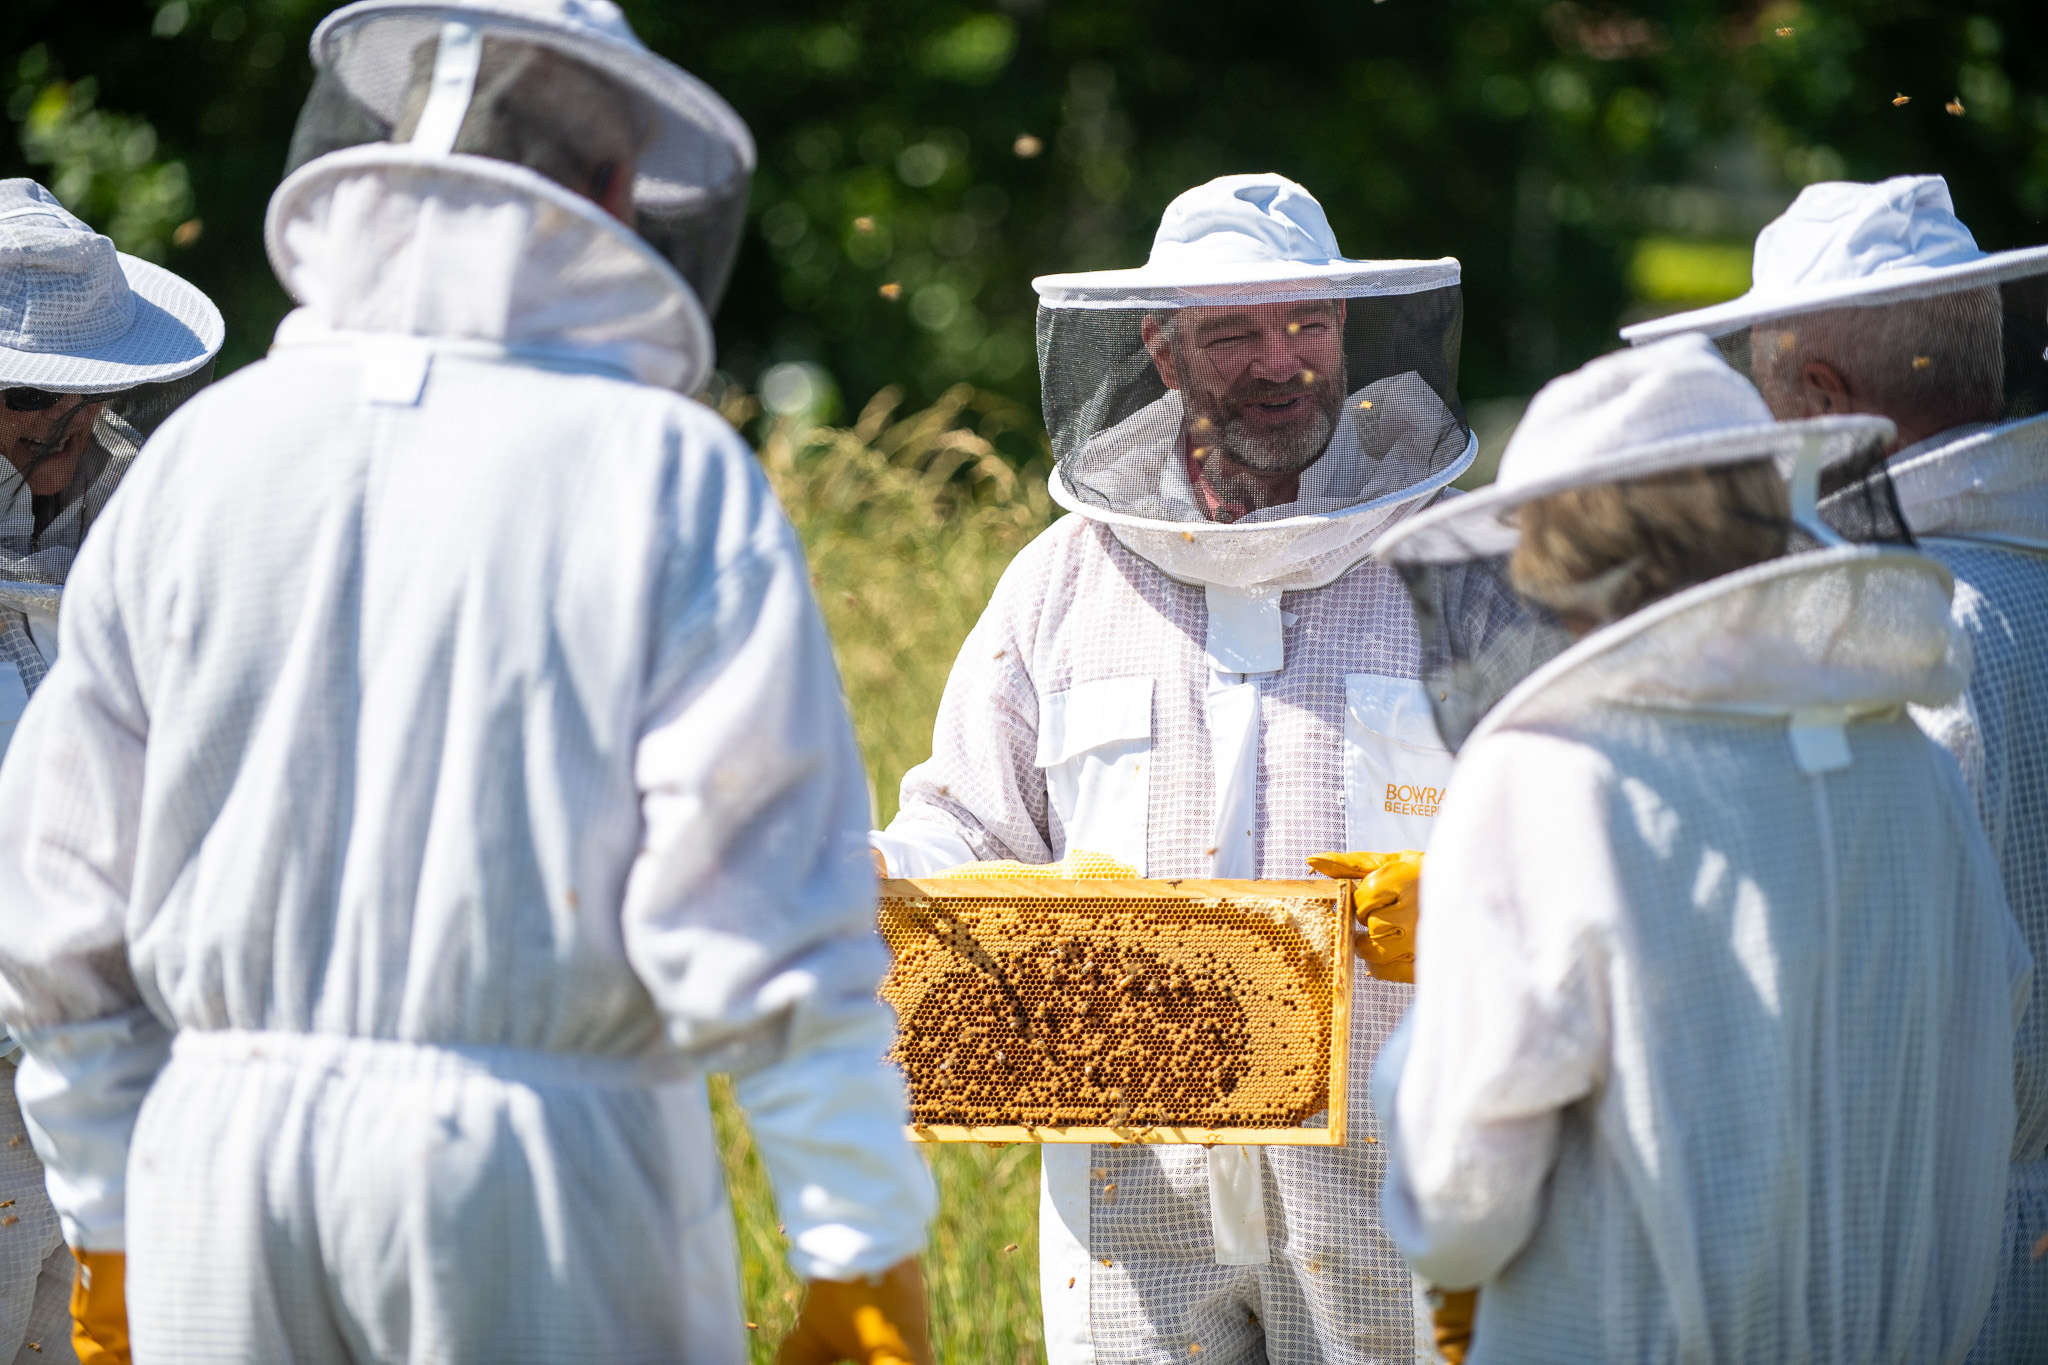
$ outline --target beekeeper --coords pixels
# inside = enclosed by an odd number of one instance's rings
[[[1279,175],[1234,175],[1190,190],[1167,207],[1145,267],[1036,279],[1044,408],[1058,462],[1051,494],[1069,512],[1016,558],[959,654],[937,720],[933,757],[904,777],[900,815],[872,841],[894,876],[923,876],[977,860],[1055,861],[1075,849],[1105,855],[1151,877],[1300,878],[1306,857],[1326,850],[1424,847],[1450,766],[1419,684],[1417,631],[1399,578],[1365,558],[1375,538],[1433,499],[1470,464],[1475,448],[1455,391],[1460,305],[1458,262],[1347,260],[1313,196]],[[1200,1356],[1206,1364],[1410,1359],[1419,1341],[1416,1292],[1372,1210],[1383,1150],[1362,1096],[1343,1149],[1045,1146],[1039,1245],[1048,1355],[1056,1365]],[[1361,1073],[1405,1005],[1408,987],[1365,979],[1356,994],[1354,1064]]]
[[[1748,352],[1762,393],[1781,419],[1844,411],[1881,413],[1899,428],[1884,478],[1921,550],[1945,565],[1957,580],[1951,615],[1971,641],[1975,662],[1967,690],[1950,704],[1917,711],[1923,727],[1958,758],[1987,828],[2011,908],[2037,960],[2048,960],[2048,415],[2048,245],[1989,254],[1978,249],[1940,176],[1903,176],[1875,184],[1837,183],[1811,186],[1757,238],[1752,291],[1729,304],[1660,320],[1631,332],[1642,339],[1690,328],[1718,335],[1738,355]],[[1998,1289],[1973,1360],[2048,1359],[2048,1263],[2036,1251],[2048,1228],[2048,1008],[2036,1000],[2016,1040],[2018,1122]]]
[[[1470,1360],[1954,1362],[1970,1345],[1992,1288],[2012,1122],[2012,1025],[2027,996],[2033,963],[2005,906],[1993,857],[1953,764],[1903,713],[1955,697],[1969,668],[1968,643],[1948,619],[1949,571],[1908,549],[1847,545],[1813,512],[1821,467],[1893,432],[1885,418],[1841,414],[1782,424],[1704,337],[1686,336],[1599,359],[1540,391],[1506,450],[1496,485],[1411,520],[1376,550],[1417,582],[1491,563],[1529,604],[1532,619],[1574,640],[1486,712],[1462,746],[1423,878],[1414,1010],[1382,1053],[1373,1088],[1393,1155],[1380,1201],[1385,1224],[1419,1273],[1447,1289],[1482,1285]]]
[[[27,703],[56,657],[59,597],[76,553],[157,417],[206,382],[225,333],[220,315],[203,293],[166,269],[119,252],[31,179],[0,180],[0,444],[7,458],[0,466],[0,754],[5,752]],[[16,1103],[14,1078],[19,1049],[0,1032],[0,1244],[0,1361],[72,1359],[68,1307],[74,1268]],[[5,823],[17,823],[20,807],[6,806]]]
[[[780,1203],[795,1269],[813,1282],[792,1359],[928,1360],[915,1260],[934,1201],[923,1163],[901,1142],[902,1082],[887,1065],[864,776],[798,546],[746,446],[714,413],[687,399],[713,363],[707,312],[730,265],[754,154],[746,128],[711,90],[642,47],[614,6],[593,0],[503,0],[442,6],[375,0],[329,14],[312,39],[318,77],[266,225],[272,263],[298,302],[269,353],[166,423],[87,543],[67,589],[60,654],[1,771],[0,920],[0,1007],[26,1048],[20,1088],[68,1238],[93,1274],[78,1311],[86,1334],[120,1332],[122,1257],[139,1360],[745,1361],[733,1238],[702,1073],[731,1071]]]

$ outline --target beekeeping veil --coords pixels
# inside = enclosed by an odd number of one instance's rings
[[[1519,583],[1510,565],[1522,534],[1517,517],[1538,498],[1603,485],[1630,486],[1655,476],[1768,461],[1766,476],[1785,480],[1780,512],[1742,515],[1792,554],[1846,544],[1845,527],[1861,542],[1909,543],[1881,472],[1884,446],[1894,435],[1890,421],[1863,414],[1776,423],[1754,387],[1724,361],[1709,340],[1695,334],[1604,357],[1545,386],[1536,396],[1503,454],[1498,479],[1485,489],[1438,504],[1389,532],[1373,553],[1400,571],[1415,603],[1423,647],[1422,674],[1443,740],[1455,751],[1500,698],[1587,632],[1586,621],[1569,624],[1553,600],[1541,600]],[[1586,586],[1593,592],[1619,588],[1626,565]]]
[[[1051,493],[1063,507],[1108,526],[1123,544],[1177,580],[1216,589],[1269,594],[1326,585],[1362,560],[1375,537],[1435,495],[1468,466],[1476,451],[1456,391],[1462,310],[1457,261],[1357,261],[1342,256],[1319,204],[1305,189],[1280,175],[1225,176],[1181,195],[1165,210],[1146,266],[1039,278],[1038,342],[1045,416],[1057,461]],[[1300,473],[1293,500],[1262,508],[1233,496],[1219,472],[1226,467]]]
[[[1987,254],[1956,215],[1945,179],[1930,175],[1896,177],[1879,183],[1832,182],[1811,185],[1756,238],[1751,289],[1733,301],[1637,324],[1621,334],[1636,345],[1689,331],[1711,336],[1732,365],[1753,379],[1779,417],[1812,415],[1814,395],[1840,381],[1849,390],[1834,410],[1875,411],[1894,417],[1905,443],[1958,427],[2012,420],[2048,411],[2048,245]]]
[[[631,228],[687,281],[706,319],[716,311],[739,246],[756,154],[750,134],[738,115],[709,86],[645,48],[611,0],[362,0],[327,15],[310,40],[316,78],[294,132],[287,173],[327,153],[373,143],[399,143],[415,154],[460,157],[511,125],[536,166],[563,150],[562,133],[590,115],[593,102],[621,103],[634,123],[639,146],[631,197]],[[532,80],[549,54],[573,62],[579,75],[535,96]],[[589,76],[620,101],[591,101]],[[553,197],[546,175],[535,175],[535,192]]]
[[[42,414],[33,435],[12,441],[0,466],[0,665],[10,665],[28,693],[39,683],[47,662],[34,640],[51,638],[63,583],[81,540],[146,438],[173,409],[208,381],[225,332],[220,313],[202,292],[164,268],[117,251],[112,242],[67,211],[48,190],[28,179],[0,180],[0,385],[14,417]],[[101,404],[72,477],[60,491],[36,490],[30,480],[63,452],[90,408]]]

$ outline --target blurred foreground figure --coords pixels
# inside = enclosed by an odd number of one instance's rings
[[[120,253],[32,180],[0,180],[0,447],[6,458],[0,465],[0,753],[7,748],[24,709],[56,657],[61,591],[80,547],[156,421],[208,380],[224,331],[220,315],[203,293],[164,269]],[[62,1230],[15,1102],[15,1043],[0,1033],[0,1203],[12,1217],[0,1223],[0,1361],[71,1360],[73,1264],[63,1240],[84,1247],[70,1222]],[[7,804],[0,823],[18,825],[29,816],[26,806]],[[79,1349],[93,1360],[94,1341],[82,1338]],[[14,1003],[0,990],[0,1008]]]
[[[1693,328],[1714,334],[1737,359],[1749,356],[1759,386],[1778,418],[1869,411],[1891,419],[1899,432],[1883,481],[1923,551],[1948,567],[1957,579],[1951,614],[1973,645],[1974,664],[1966,692],[1949,705],[1915,711],[1923,727],[1958,758],[1996,853],[2008,901],[2037,961],[2048,960],[2048,355],[2048,247],[1984,254],[1957,216],[1942,178],[1918,175],[1872,184],[1813,185],[1757,239],[1754,289],[1731,303],[1632,328],[1635,337]],[[2017,1123],[1999,1285],[1972,1360],[2048,1360],[2048,1262],[2036,1249],[2048,1230],[2048,1007],[2037,995],[2016,1040]]]
[[[1474,454],[1455,391],[1461,315],[1458,262],[1344,259],[1320,206],[1304,188],[1276,175],[1236,175],[1187,191],[1166,208],[1147,266],[1036,280],[1045,415],[1058,461],[1051,492],[1070,512],[1013,562],[954,665],[937,722],[932,759],[904,777],[901,813],[874,841],[893,875],[918,876],[981,860],[1051,863],[1079,850],[1106,855],[1152,877],[1301,878],[1308,856],[1330,849],[1424,849],[1450,765],[1419,682],[1416,625],[1398,576],[1366,558],[1376,538],[1437,497]],[[1374,1215],[1384,1149],[1360,1084],[1345,1148],[1053,1145],[1042,1149],[1041,1280],[1049,1359],[1057,1365],[1199,1358],[1206,1365],[1413,1360],[1428,1329],[1410,1276]],[[1361,1079],[1412,988],[1360,975],[1353,1014],[1354,1067]]]
[[[1885,419],[1842,415],[1783,424],[1703,337],[1690,336],[1597,360],[1539,392],[1505,454],[1497,484],[1417,518],[1380,548],[1423,596],[1458,576],[1501,576],[1528,606],[1524,632],[1572,641],[1486,710],[1463,744],[1422,886],[1415,1008],[1383,1052],[1373,1088],[1394,1151],[1380,1202],[1387,1226],[1421,1274],[1448,1288],[1482,1285],[1469,1361],[1932,1362],[1963,1357],[1992,1291],[2013,1113],[2011,1040],[2033,965],[2005,904],[1992,855],[1954,764],[1903,712],[1956,696],[1968,669],[1968,645],[1948,618],[1949,572],[1909,549],[1848,545],[1811,511],[1822,464],[1890,439]],[[1424,675],[1447,694],[1489,673],[1480,656],[1448,651]]]
[[[66,595],[60,657],[1,770],[0,968],[26,1057],[21,1087],[68,1231],[88,1250],[125,1247],[135,1356],[148,1361],[745,1361],[731,1227],[702,1073],[732,1071],[778,1194],[797,1270],[818,1282],[802,1331],[877,1360],[924,1356],[915,1254],[933,1201],[923,1164],[901,1141],[901,1080],[887,1065],[864,778],[798,546],[744,443],[688,394],[712,363],[707,311],[729,264],[754,153],[745,129],[716,95],[640,46],[614,7],[589,0],[430,6],[375,1],[330,15],[313,39],[319,75],[266,226],[273,264],[299,302],[270,352],[167,422],[84,548]]]

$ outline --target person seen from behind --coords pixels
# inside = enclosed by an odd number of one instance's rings
[[[2048,353],[2048,245],[1985,253],[1956,214],[1946,182],[1940,176],[1900,176],[1877,184],[1828,183],[1811,186],[1756,240],[1755,288],[1731,303],[1663,319],[1631,335],[1698,329],[1749,355],[1757,383],[1775,415],[1789,421],[1827,413],[1866,412],[1889,418],[1898,432],[1881,479],[1922,551],[1946,566],[1957,580],[1951,616],[1970,641],[1974,664],[1966,691],[1946,704],[1914,711],[1923,728],[1957,758],[1983,819],[2013,913],[2037,961],[2048,957]],[[2048,1359],[2048,1130],[2048,1011],[2037,994],[2015,1040],[2017,1122],[1998,1285],[1973,1362]]]
[[[798,544],[745,443],[691,394],[713,364],[709,319],[741,231],[754,150],[744,125],[709,88],[646,49],[604,0],[366,1],[329,14],[312,41],[318,74],[266,225],[271,260],[298,303],[271,350],[166,422],[83,548],[66,591],[61,654],[0,769],[0,897],[0,981],[58,1211],[115,1272],[88,1287],[86,1317],[126,1319],[137,1359],[162,1361],[741,1362],[748,1358],[729,1212],[703,1077],[729,1072],[776,1191],[795,1269],[810,1282],[785,1361],[929,1362],[918,1253],[934,1200],[925,1165],[905,1143],[902,1080],[888,1064],[865,778]]]
[[[1380,1204],[1385,1225],[1421,1276],[1445,1288],[1481,1287],[1468,1361],[1957,1361],[1970,1349],[1993,1288],[2013,1119],[2013,1025],[2028,996],[2033,962],[2006,907],[1995,861],[1955,765],[1904,713],[1953,699],[1968,675],[1968,644],[1949,620],[1949,571],[1907,548],[1847,545],[1812,509],[1821,467],[1893,437],[1885,418],[1836,415],[1778,424],[1760,396],[1701,336],[1685,336],[1596,360],[1540,391],[1505,453],[1497,484],[1418,517],[1379,549],[1416,584],[1490,562],[1525,602],[1533,625],[1574,641],[1505,693],[1463,741],[1421,888],[1414,1008],[1382,1053],[1372,1088],[1392,1152]]]

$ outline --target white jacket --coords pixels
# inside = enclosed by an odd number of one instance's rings
[[[622,225],[519,167],[372,147],[322,158],[285,184],[272,211],[273,248],[302,307],[285,321],[271,356],[204,392],[159,430],[87,543],[65,591],[61,659],[33,701],[0,775],[0,902],[0,1012],[28,1049],[19,1087],[73,1244],[122,1247],[126,1140],[172,1033],[374,1040],[498,1064],[522,1056],[657,1080],[735,1072],[803,1275],[846,1278],[917,1251],[933,1200],[923,1164],[903,1142],[901,1078],[880,1059],[892,1025],[874,994],[887,957],[874,929],[866,783],[800,548],[747,447],[713,412],[662,387],[683,372],[680,279]],[[620,1304],[690,1302],[710,1340],[737,1339],[729,1220],[696,1230],[726,1267],[699,1285],[598,1278],[589,1291]],[[679,1184],[716,1183],[701,1079],[687,1097]],[[632,1179],[594,1171],[591,1219],[645,1220]],[[641,1124],[654,1110],[598,1106],[604,1124]],[[644,1156],[668,1139],[622,1130],[611,1139]],[[565,1179],[600,1150],[555,1150]],[[350,1054],[373,1074],[389,1048]]]
[[[1901,507],[1922,551],[1947,566],[1957,579],[1951,617],[1971,642],[1974,663],[1967,691],[1945,706],[1915,711],[1923,728],[1957,758],[1985,825],[2012,912],[2037,961],[2048,958],[2048,416],[1952,431],[1896,453],[1890,467]],[[2037,990],[2015,1042],[2017,1124],[1998,1287],[1972,1359],[1988,1362],[2048,1358],[2048,1263],[2033,1254],[2048,1229],[2048,1003]]]
[[[1948,621],[1949,575],[1929,559],[1895,550],[1846,549],[1776,560],[1690,590],[1590,636],[1524,682],[1487,717],[1462,749],[1423,882],[1416,1007],[1383,1054],[1373,1088],[1394,1150],[1380,1205],[1386,1225],[1422,1276],[1449,1287],[1484,1283],[1471,1361],[1927,1361],[1960,1359],[1991,1291],[2012,1128],[2012,1032],[2032,971],[1956,766],[1903,716],[1907,703],[1944,701],[1963,685],[1969,652]]]
[[[1112,854],[1152,877],[1304,877],[1311,853],[1425,846],[1450,767],[1417,676],[1419,642],[1407,592],[1392,569],[1368,561],[1321,588],[1246,598],[1178,583],[1120,542],[1116,528],[1076,514],[1058,521],[1014,560],[955,662],[938,716],[932,758],[905,775],[901,813],[875,840],[896,875],[922,876],[973,858],[1049,862],[1078,847]],[[1045,1147],[1039,1277],[1053,1365],[1095,1365],[1183,1356],[1199,1344],[1204,1362],[1315,1365],[1412,1358],[1417,1335],[1411,1280],[1374,1216],[1384,1148],[1362,1084],[1354,1086],[1348,1145],[1336,1148]],[[1359,976],[1353,1015],[1353,1074],[1363,1078],[1411,988]]]

